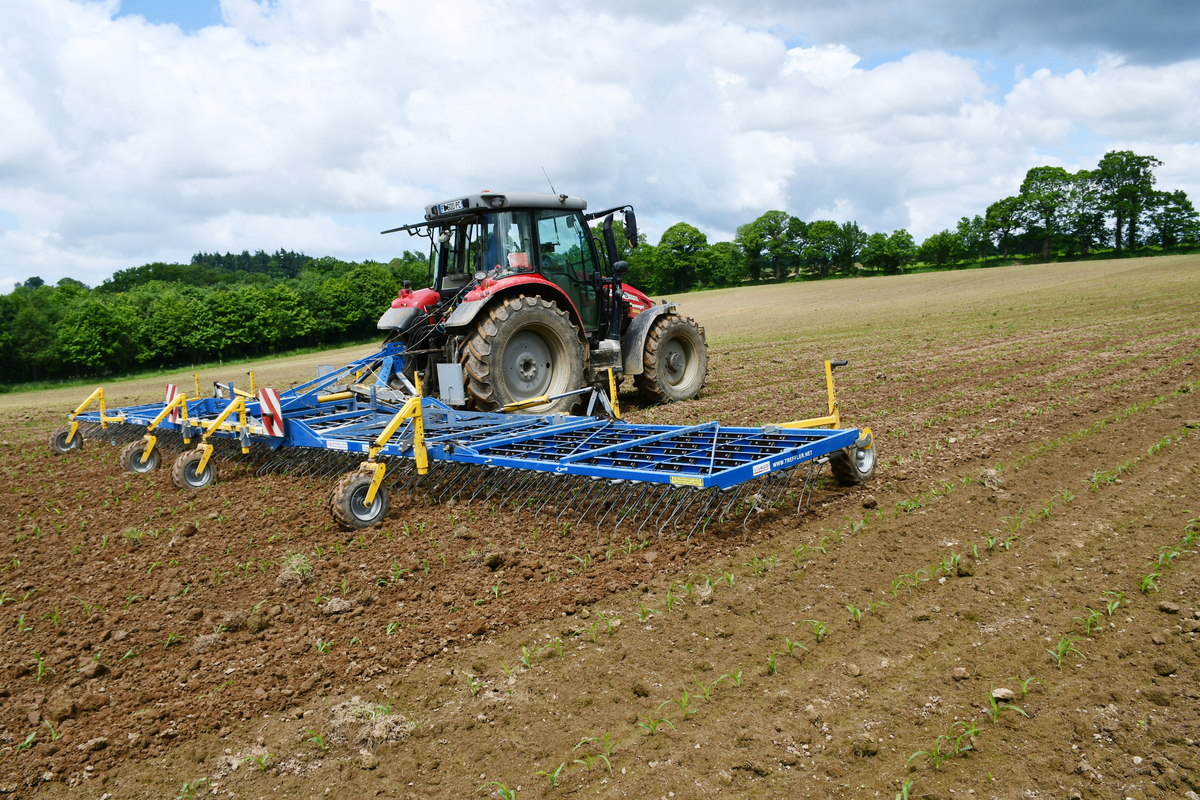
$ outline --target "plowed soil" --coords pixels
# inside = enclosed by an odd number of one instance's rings
[[[711,350],[710,382],[699,400],[653,408],[623,395],[627,416],[644,422],[762,424],[823,413],[822,360],[849,359],[837,376],[843,418],[874,430],[881,460],[874,482],[848,490],[826,480],[804,514],[781,508],[686,541],[567,530],[500,510],[397,497],[384,525],[353,536],[336,528],[326,507],[329,484],[224,471],[217,486],[186,494],[175,490],[165,469],[142,477],[119,473],[115,449],[99,438],[66,457],[52,456],[45,443],[73,403],[55,394],[6,398],[0,416],[0,667],[0,797],[486,797],[761,797],[1179,797],[1200,789],[1200,563],[1193,540],[1200,529],[1200,258],[1163,258],[764,287],[685,296],[684,311],[706,326]],[[263,365],[278,387],[308,377],[311,366]],[[159,398],[144,382],[113,387],[110,402]]]

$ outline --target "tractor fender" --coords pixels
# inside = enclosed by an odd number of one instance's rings
[[[377,328],[381,330],[392,330],[403,331],[410,327],[421,315],[425,313],[423,309],[412,307],[393,307],[384,312],[377,323]]]
[[[646,339],[653,323],[660,317],[672,311],[678,306],[674,303],[666,303],[650,307],[637,315],[631,322],[621,340],[621,346],[624,374],[632,376],[642,374],[644,369],[643,355]]]
[[[470,324],[478,313],[488,305],[491,297],[481,299],[461,302],[444,322],[444,328],[449,329],[464,327]]]

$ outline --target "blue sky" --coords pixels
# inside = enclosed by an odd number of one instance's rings
[[[0,292],[34,274],[50,282],[69,276],[94,286],[115,270],[155,261],[187,261],[194,252],[289,249],[353,260],[386,260],[420,243],[378,230],[420,218],[425,203],[480,188],[545,191],[545,168],[559,190],[585,197],[595,207],[633,203],[651,241],[675,221],[691,221],[715,242],[768,209],[783,209],[804,219],[854,220],[870,231],[906,228],[919,240],[1017,190],[1027,169],[1044,164],[1087,169],[1109,149],[1130,149],[1162,158],[1159,186],[1200,192],[1200,3],[1148,0],[1133,13],[1127,3],[1019,0],[981,4],[947,0],[728,0],[722,2],[614,0],[596,7],[550,0],[458,0],[451,4],[372,0],[227,0],[212,2],[25,0],[0,17],[0,107]]]

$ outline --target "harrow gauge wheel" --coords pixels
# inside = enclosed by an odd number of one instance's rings
[[[853,486],[865,483],[873,478],[875,472],[877,457],[877,447],[873,442],[869,442],[866,446],[854,445],[830,455],[830,467],[834,477],[840,486]]]
[[[120,465],[124,471],[134,473],[147,473],[155,470],[161,465],[161,456],[160,449],[156,447],[152,450],[148,459],[142,460],[146,444],[145,440],[135,440],[126,445],[122,450],[119,459]]]
[[[62,428],[52,434],[49,441],[49,445],[52,451],[59,455],[65,455],[73,450],[82,449],[83,443],[82,432],[77,430],[75,435],[68,444],[67,438],[69,433],[69,428]]]
[[[210,459],[202,472],[197,470],[204,453],[197,450],[191,450],[180,455],[174,463],[171,472],[172,480],[178,488],[186,490],[202,488],[216,482],[217,476],[217,468],[214,460]]]
[[[703,329],[691,319],[672,314],[666,314],[654,322],[647,336],[643,354],[643,373],[635,377],[635,383],[644,396],[655,402],[667,402],[691,399],[699,393],[705,382],[708,364],[708,351]]]
[[[338,522],[347,528],[356,529],[367,528],[385,519],[390,507],[389,495],[385,486],[380,486],[372,503],[368,506],[365,501],[373,478],[373,473],[361,470],[346,474],[336,483],[331,493],[330,504],[333,515]]]

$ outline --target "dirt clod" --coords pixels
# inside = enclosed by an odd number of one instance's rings
[[[1156,673],[1161,676],[1169,676],[1175,673],[1178,668],[1178,664],[1174,660],[1166,658],[1157,658],[1153,663],[1153,668]]]

